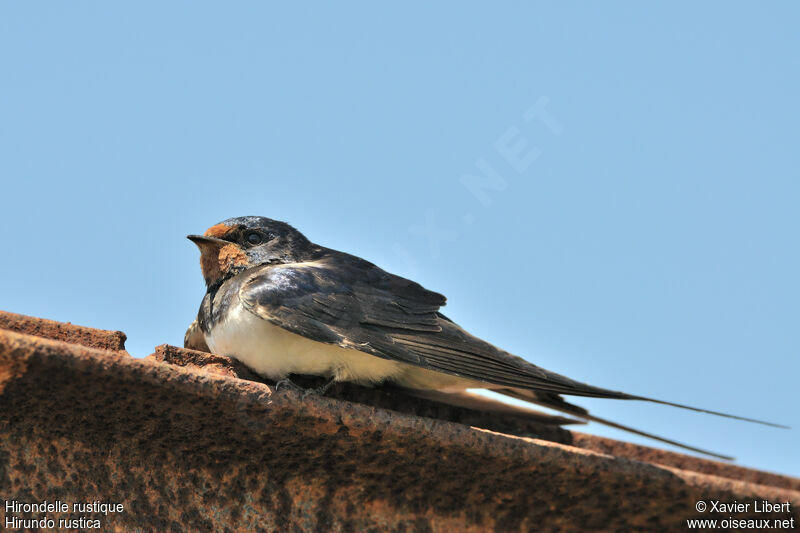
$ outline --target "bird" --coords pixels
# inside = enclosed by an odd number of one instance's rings
[[[419,395],[458,405],[470,389],[485,389],[572,415],[586,421],[594,421],[696,452],[731,461],[731,457],[665,438],[592,415],[586,409],[566,401],[561,395],[651,402],[776,427],[783,425],[602,388],[581,382],[540,367],[471,334],[441,312],[447,298],[408,279],[393,274],[360,257],[315,244],[288,223],[259,216],[230,218],[210,227],[203,235],[187,235],[200,249],[200,263],[206,289],[195,321],[187,332],[184,344],[237,359],[262,377],[285,384],[293,374],[327,377],[328,382],[317,391],[323,394],[332,383],[347,382],[369,386],[390,384]]]

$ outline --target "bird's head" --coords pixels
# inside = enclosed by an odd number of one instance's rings
[[[289,224],[264,217],[247,216],[228,219],[211,227],[202,235],[191,235],[187,237],[197,245],[201,253],[201,267],[207,286],[212,286],[249,268],[270,263],[289,263],[302,261],[308,257],[314,247],[307,238]]]

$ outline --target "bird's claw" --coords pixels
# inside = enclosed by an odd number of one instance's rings
[[[331,378],[328,382],[319,387],[306,389],[302,395],[303,400],[310,395],[313,394],[322,396],[328,391],[335,382],[335,378]]]
[[[301,393],[301,398],[304,399],[312,394],[319,395],[324,395],[332,386],[336,382],[332,377],[327,383],[315,388],[305,388],[296,384],[287,377],[276,382],[274,390],[279,391],[283,388],[293,390]]]
[[[279,391],[283,388],[298,391],[304,391],[306,390],[294,383],[291,379],[287,377],[276,382],[275,386],[275,390]]]

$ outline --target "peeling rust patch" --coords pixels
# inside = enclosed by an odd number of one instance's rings
[[[165,344],[156,347],[155,352],[146,358],[179,366],[196,368],[200,371],[209,373],[254,381],[261,381],[260,377],[238,361],[227,357],[201,351],[181,348]]]

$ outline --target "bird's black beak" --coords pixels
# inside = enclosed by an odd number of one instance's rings
[[[223,246],[231,244],[232,242],[217,238],[198,235],[189,235],[186,237],[197,245],[197,246],[202,248],[203,245],[210,245]]]

